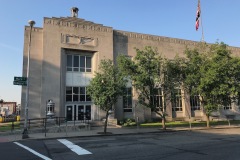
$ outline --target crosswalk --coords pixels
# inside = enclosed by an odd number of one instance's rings
[[[92,153],[88,151],[77,145],[76,145],[69,141],[65,139],[59,139],[57,140],[66,146],[74,152],[79,155],[81,155],[92,154]]]
[[[17,142],[14,142],[15,144],[23,148],[37,156],[45,160],[51,160],[51,159],[43,155],[28,147]]]
[[[28,152],[35,155],[36,156],[40,159],[47,160],[57,159],[57,153],[61,151],[66,150],[66,152],[70,152],[68,150],[72,151],[73,154],[76,154],[72,156],[76,156],[88,155],[92,154],[91,152],[81,147],[66,139],[59,139],[55,140],[52,140],[51,144],[49,141],[48,143],[47,150],[49,151],[44,151],[44,153],[42,153],[40,152],[44,150],[42,149],[45,148],[46,148],[45,143],[42,147],[40,146],[42,145],[36,145],[35,143],[35,148],[33,144],[27,144],[29,143],[23,144],[21,144],[25,142],[12,142],[17,146],[22,148]],[[52,152],[51,156],[45,154],[48,153]],[[38,148],[43,148],[41,149]],[[60,151],[57,151],[58,150]]]

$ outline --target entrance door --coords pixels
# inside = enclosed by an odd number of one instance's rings
[[[91,105],[67,105],[66,108],[66,117],[68,121],[77,120],[81,121],[82,120],[91,120]]]
[[[66,117],[67,121],[72,121],[73,113],[73,106],[72,105],[68,105],[67,107],[66,105]]]
[[[78,120],[84,120],[85,116],[84,118],[84,112],[85,114],[84,109],[84,105],[78,105]]]
[[[86,117],[85,116],[86,120],[91,120],[91,105],[86,105],[85,108],[85,115]]]
[[[91,105],[78,105],[78,120],[91,120]]]

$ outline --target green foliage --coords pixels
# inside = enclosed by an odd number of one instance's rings
[[[161,84],[160,74],[161,70],[160,70],[163,63],[163,58],[159,55],[157,51],[148,46],[142,50],[136,49],[137,54],[136,55],[133,60],[132,60],[127,57],[123,55],[120,55],[117,60],[120,69],[123,74],[131,80],[134,87],[137,91],[139,93],[138,98],[138,103],[142,105],[147,107],[150,108],[155,111],[156,110],[156,106],[153,98],[157,93],[158,95],[158,90],[155,86],[157,82]]]
[[[99,105],[101,109],[108,112],[117,101],[118,97],[122,95],[126,85],[126,81],[123,76],[118,70],[116,66],[114,66],[112,61],[110,60],[102,60],[99,67],[100,71],[95,73],[95,77],[91,80],[90,84],[87,89],[88,94],[91,95],[92,98],[94,102],[94,104]]]
[[[136,126],[137,125],[134,119],[133,119],[127,118],[129,119],[125,119],[119,122],[121,124],[119,125],[126,126]]]
[[[91,97],[93,100],[94,104],[99,106],[102,110],[106,111],[105,123],[104,128],[104,133],[106,133],[107,128],[107,124],[109,113],[109,112],[112,108],[112,107],[117,101],[119,96],[122,96],[126,87],[126,83],[127,81],[118,69],[117,66],[114,65],[112,60],[102,60],[99,66],[99,72],[96,72],[94,78],[90,81],[90,85],[87,88],[87,92]]]
[[[170,60],[162,57],[156,50],[149,46],[147,46],[142,50],[136,49],[136,55],[133,59],[129,59],[129,58],[123,55],[119,56],[117,60],[120,69],[123,74],[127,77],[132,80],[132,84],[136,90],[138,94],[138,103],[142,106],[149,108],[161,117],[161,120],[165,120],[167,102],[170,103],[171,96],[171,92],[177,87],[181,85],[184,77],[183,70],[184,66],[182,66],[184,59],[177,56],[174,60]],[[161,105],[163,109],[159,110],[157,103],[159,103],[159,98],[155,98],[161,94],[164,98]],[[165,126],[162,127],[165,128]]]
[[[141,105],[149,108],[159,114],[162,119],[166,117],[165,107],[169,105],[164,105],[163,111],[158,111],[155,104],[155,97],[158,93],[159,88],[155,86],[157,84],[162,88],[165,103],[175,98],[171,93],[178,87],[185,90],[187,92],[192,95],[200,95],[200,101],[208,118],[214,110],[215,112],[219,107],[228,105],[235,100],[240,98],[240,58],[231,56],[231,52],[225,43],[217,43],[209,46],[209,45],[202,43],[197,48],[193,49],[186,49],[184,58],[177,56],[171,60],[161,57],[157,51],[148,46],[142,50],[136,49],[137,54],[132,60],[123,55],[119,56],[117,60],[121,73],[130,79],[138,94],[138,101]]]
[[[223,43],[217,43],[210,46],[209,50],[196,50],[198,49],[191,50],[187,49],[185,53],[187,58],[185,62],[186,66],[185,73],[186,71],[186,77],[184,83],[185,86],[191,94],[200,94],[202,98],[201,99],[207,116],[209,116],[212,112],[217,110],[221,106],[231,104],[231,102],[239,96],[240,86],[240,75],[239,77],[240,71],[240,59],[232,56],[230,50],[227,49],[227,45]]]

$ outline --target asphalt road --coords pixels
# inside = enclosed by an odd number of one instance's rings
[[[155,133],[115,136],[113,135],[109,136],[77,138],[43,140],[27,140],[15,142],[10,142],[0,143],[0,151],[1,159],[12,160],[35,160],[42,159],[70,160],[75,160],[79,159],[90,160],[240,160],[240,128],[234,128],[232,129],[217,129],[193,131],[186,131],[163,133]]]

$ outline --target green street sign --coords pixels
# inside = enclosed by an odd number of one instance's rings
[[[14,77],[14,81],[27,81],[27,77]]]
[[[14,85],[18,85],[27,86],[27,81],[13,81],[13,83]]]

